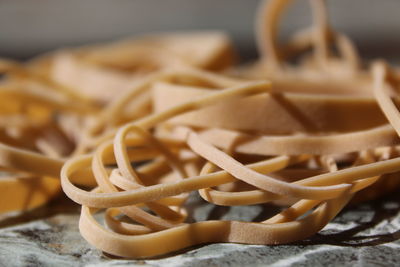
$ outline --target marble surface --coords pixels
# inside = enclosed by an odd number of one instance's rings
[[[80,236],[78,229],[78,219],[79,207],[64,197],[55,200],[49,206],[40,208],[24,214],[11,214],[3,215],[0,219],[0,266],[161,266],[265,266],[397,266],[400,262],[400,197],[397,193],[377,201],[369,202],[345,209],[335,220],[325,227],[323,231],[311,238],[294,244],[271,246],[231,244],[212,244],[195,247],[169,255],[163,257],[143,260],[128,260],[111,257],[91,246]],[[275,212],[275,208],[268,206],[235,207],[230,209],[225,207],[212,207],[194,196],[189,203],[192,220],[217,219],[234,219],[259,220]]]

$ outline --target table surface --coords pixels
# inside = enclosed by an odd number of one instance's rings
[[[347,208],[342,212],[318,234],[309,239],[294,244],[270,246],[234,244],[209,244],[195,247],[155,259],[137,260],[128,260],[110,257],[90,245],[80,236],[78,228],[79,206],[62,196],[47,206],[36,209],[22,215],[14,214],[3,215],[0,219],[0,266],[175,266],[264,266],[385,266],[397,266],[400,261],[400,194],[393,194],[377,201],[372,201]],[[275,207],[258,205],[246,207],[214,207],[206,203],[193,194],[188,204],[192,220],[216,219],[234,219],[256,221],[276,211]]]

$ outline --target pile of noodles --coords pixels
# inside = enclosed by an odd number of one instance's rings
[[[358,200],[370,199],[396,189],[399,184],[400,158],[400,115],[398,110],[400,81],[399,71],[382,61],[362,62],[352,42],[343,34],[335,31],[329,26],[324,0],[310,0],[314,23],[312,27],[298,32],[284,45],[277,42],[278,23],[290,0],[271,0],[261,4],[256,25],[257,43],[261,57],[255,64],[235,66],[236,55],[230,40],[224,33],[210,32],[151,35],[138,39],[57,51],[36,58],[24,64],[7,60],[0,60],[0,71],[4,74],[0,84],[0,186],[0,212],[31,209],[48,202],[63,190],[68,197],[82,206],[79,227],[82,236],[92,245],[109,254],[134,258],[156,256],[197,244],[215,242],[230,242],[250,244],[282,244],[306,238],[318,232],[344,208],[355,195]],[[283,207],[282,212],[261,222],[213,220],[188,223],[185,202],[193,190],[211,204],[226,206],[263,204],[272,202]],[[104,211],[104,226],[92,216],[99,211]]]

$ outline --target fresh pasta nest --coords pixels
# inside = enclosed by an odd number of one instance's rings
[[[400,77],[397,69],[382,61],[362,62],[352,42],[343,34],[335,31],[329,26],[324,0],[310,0],[314,23],[312,27],[295,34],[286,45],[278,45],[277,36],[279,19],[290,0],[269,0],[260,6],[256,24],[257,43],[261,57],[256,63],[237,67],[234,49],[227,35],[219,32],[181,33],[148,36],[116,43],[55,51],[23,64],[5,59],[0,61],[0,71],[5,74],[1,82],[0,133],[0,166],[3,176],[0,181],[0,211],[27,210],[47,203],[62,190],[70,198],[82,206],[79,228],[82,235],[90,244],[110,254],[130,258],[153,257],[199,244],[214,242],[229,242],[266,245],[288,243],[309,237],[318,232],[351,201],[370,199],[396,189],[399,184],[400,159],[399,154],[400,115],[398,110]],[[212,220],[188,223],[185,203],[190,193],[195,191],[206,201],[215,205],[228,206],[274,203],[283,207],[281,212],[260,222]],[[95,212],[103,212],[105,227],[93,218]]]

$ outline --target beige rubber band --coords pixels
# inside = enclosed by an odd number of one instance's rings
[[[82,235],[89,243],[109,254],[133,258],[153,257],[199,244],[215,242],[230,242],[250,244],[283,244],[310,237],[332,220],[355,195],[353,202],[373,198],[400,187],[400,114],[397,107],[400,102],[397,90],[400,84],[400,71],[383,62],[375,60],[369,70],[362,61],[354,44],[348,37],[332,29],[324,0],[310,0],[314,26],[296,33],[286,45],[278,45],[278,23],[291,0],[271,0],[260,6],[256,28],[260,60],[245,66],[234,66],[236,57],[228,37],[221,32],[176,33],[153,35],[113,43],[66,49],[41,56],[23,64],[0,58],[0,71],[4,75],[0,83],[0,170],[7,172],[0,179],[0,212],[32,209],[51,201],[60,191],[60,185],[67,196],[82,206],[79,228]],[[237,206],[269,203],[283,206],[282,212],[258,222],[214,220],[189,223],[192,205],[185,203],[190,194],[197,194],[211,205]],[[92,216],[104,208],[104,227]]]

